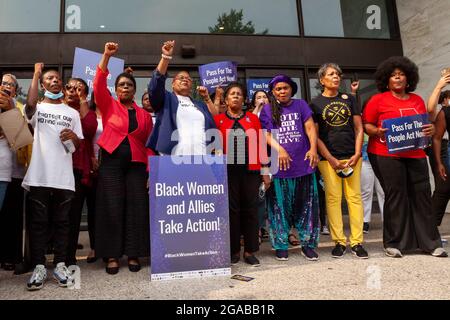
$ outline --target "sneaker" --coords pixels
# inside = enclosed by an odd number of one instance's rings
[[[260,265],[260,261],[253,255],[249,255],[251,256],[244,256],[244,261],[248,264],[249,264],[253,267],[259,267]]]
[[[312,248],[306,247],[302,247],[301,250],[301,255],[305,257],[306,260],[311,261],[315,261],[319,260],[319,256],[318,255]]]
[[[401,251],[396,248],[385,248],[385,254],[390,257],[397,258],[401,258],[402,256],[402,255]]]
[[[60,287],[68,287],[68,286],[73,284],[74,280],[71,273],[67,268],[64,262],[59,262],[56,266],[53,272],[53,277],[58,283]]]
[[[268,239],[269,237],[269,235],[266,229],[264,228],[259,229],[261,230],[261,235],[262,239]]]
[[[288,259],[288,250],[282,250],[278,249],[277,251],[276,249],[276,260],[283,261],[287,261]]]
[[[47,271],[44,265],[40,264],[38,266],[37,264],[30,279],[28,280],[27,285],[27,289],[30,291],[38,290],[42,288],[46,279],[47,279]]]
[[[239,254],[231,256],[231,265],[235,265],[239,262],[240,258]]]
[[[446,251],[441,247],[439,247],[435,249],[431,254],[432,256],[437,257],[448,257],[448,255]]]
[[[364,222],[363,225],[363,232],[364,234],[368,234],[369,232],[369,224],[368,222]]]
[[[327,226],[325,225],[323,226],[322,226],[321,230],[321,234],[324,235],[329,235],[330,233],[330,232]]]
[[[342,258],[346,251],[346,246],[343,245],[338,243],[332,251],[332,253],[331,253],[333,258]]]
[[[351,248],[352,254],[353,254],[357,257],[363,259],[368,259],[368,254],[366,250],[365,250],[361,244],[357,244]]]

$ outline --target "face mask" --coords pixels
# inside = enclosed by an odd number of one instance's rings
[[[57,100],[63,98],[64,94],[60,91],[60,92],[55,94],[55,93],[50,92],[46,90],[45,91],[44,96],[52,100]]]

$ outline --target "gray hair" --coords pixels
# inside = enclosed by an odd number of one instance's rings
[[[326,72],[328,68],[332,68],[336,70],[341,77],[343,73],[341,69],[336,63],[324,63],[319,69],[317,73],[318,78],[319,80],[323,78],[326,74]]]
[[[4,74],[3,77],[8,76],[13,80],[15,84],[15,88],[18,89],[19,85],[18,84],[17,78],[12,74]]]

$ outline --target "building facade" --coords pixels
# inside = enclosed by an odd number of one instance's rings
[[[320,65],[326,62],[337,62],[345,72],[344,89],[348,90],[351,77],[358,77],[361,81],[361,96],[363,101],[376,91],[372,75],[378,63],[390,56],[403,54],[396,4],[395,0],[243,0],[185,0],[130,0],[126,1],[108,0],[0,0],[0,37],[3,48],[0,52],[0,67],[2,72],[10,72],[16,74],[20,80],[23,93],[27,91],[35,62],[44,62],[46,66],[59,69],[66,79],[71,76],[75,46],[102,53],[105,42],[114,41],[120,43],[119,58],[125,59],[126,66],[132,67],[138,82],[138,98],[143,92],[152,72],[160,58],[162,42],[171,39],[176,40],[176,52],[169,71],[169,76],[182,69],[189,70],[194,78],[198,77],[198,65],[227,60],[238,62],[239,79],[269,78],[278,73],[284,73],[295,79],[301,89],[297,96],[308,100],[318,94],[316,71]]]

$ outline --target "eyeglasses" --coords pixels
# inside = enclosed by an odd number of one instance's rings
[[[12,82],[2,81],[1,84],[3,86],[16,87],[16,84]]]
[[[175,78],[175,79],[181,82],[182,81],[192,82],[193,80],[193,79],[187,76],[178,76],[176,77]]]
[[[77,86],[66,84],[65,87],[66,90],[69,91],[73,89],[76,90],[77,88]]]

